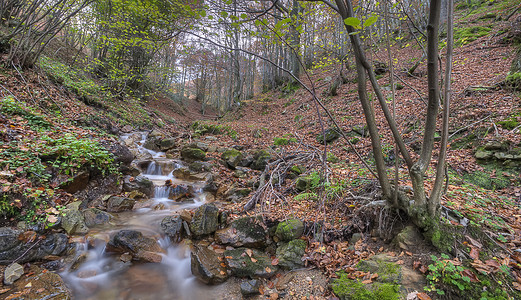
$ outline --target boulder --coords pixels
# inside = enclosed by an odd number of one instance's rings
[[[196,161],[189,164],[189,169],[192,171],[200,173],[201,172],[210,172],[212,168],[212,166],[210,163],[198,161]]]
[[[160,146],[159,147],[161,139],[157,137],[152,137],[148,136],[144,144],[143,145],[144,148],[154,151],[158,152],[161,151]]]
[[[124,133],[129,133],[133,131],[133,127],[130,125],[126,125],[122,127],[121,130]]]
[[[202,150],[197,148],[193,148],[189,146],[184,146],[181,150],[181,155],[182,159],[188,162],[190,162],[204,160],[206,156],[206,153]]]
[[[25,233],[21,230],[14,229],[6,227],[2,227],[0,230],[0,261],[5,261],[10,262],[16,260],[21,264],[42,259],[47,256],[51,255],[55,256],[62,255],[68,247],[68,238],[66,234],[57,233],[46,235],[45,238],[39,236],[34,232],[29,231]],[[26,235],[33,236],[37,240],[41,239],[39,243],[35,246],[34,242],[28,241],[24,238]]]
[[[333,128],[329,128],[324,131],[324,133],[319,134],[317,137],[317,141],[322,144],[325,142],[329,144],[330,143],[331,143],[340,137],[340,136],[339,132],[335,129]]]
[[[130,163],[134,160],[134,156],[128,147],[119,143],[112,143],[109,145],[104,147],[109,151],[109,152],[113,154],[115,164],[120,163],[123,165],[130,165]]]
[[[218,222],[219,210],[213,203],[208,203],[201,206],[196,209],[191,221],[190,226],[190,230],[193,235],[197,237],[214,233],[218,228],[219,223]]]
[[[233,275],[240,277],[259,277],[268,278],[274,275],[278,271],[278,267],[273,265],[270,257],[265,253],[255,249],[243,248],[239,248],[231,250],[226,250],[224,253],[224,257]]]
[[[196,142],[189,144],[189,147],[199,149],[205,152],[206,152],[210,149],[209,148],[208,144],[201,142]]]
[[[152,197],[154,192],[154,186],[152,181],[145,177],[140,175],[140,176],[135,177],[127,176],[124,177],[123,190],[127,192],[131,192],[136,190],[144,194],[148,197]]]
[[[143,236],[141,232],[133,230],[121,230],[113,236],[107,245],[107,250],[121,253],[130,252],[134,259],[137,260],[149,262],[161,262],[162,258],[161,254],[165,251],[161,248],[156,240],[152,238]]]
[[[223,282],[228,278],[228,273],[225,267],[221,265],[222,256],[219,256],[216,252],[211,250],[206,247],[199,246],[195,246],[191,253],[191,270],[193,275],[197,278],[203,282],[207,284],[213,284]]]
[[[276,249],[276,255],[279,260],[279,266],[290,270],[299,268],[303,266],[302,257],[304,255],[306,247],[306,242],[300,239],[296,239],[289,242],[288,243],[284,243]]]
[[[275,237],[280,241],[289,241],[297,239],[301,237],[304,231],[304,225],[302,221],[298,219],[290,219],[285,221],[281,222],[277,225],[275,233]]]
[[[188,198],[193,196],[193,190],[191,186],[181,184],[179,185],[172,185],[168,190],[168,194],[167,198],[168,198],[177,202]]]
[[[171,216],[164,217],[160,224],[161,229],[172,241],[177,242],[181,240],[182,238],[183,220],[180,215],[175,215]]]
[[[411,225],[407,226],[395,237],[393,242],[398,245],[401,249],[406,250],[408,250],[423,241],[423,238],[421,234],[415,226]]]
[[[177,145],[176,139],[172,138],[164,138],[166,139],[162,139],[159,144],[159,147],[161,151],[167,151],[176,147]]]
[[[6,285],[10,285],[12,284],[21,277],[24,273],[24,268],[20,264],[14,263],[13,263],[6,268],[4,272],[4,284]]]
[[[93,208],[90,208],[83,210],[82,213],[84,217],[85,223],[88,227],[94,227],[94,226],[107,224],[113,217],[112,215],[106,212],[99,209]]]
[[[490,151],[479,149],[475,154],[476,159],[480,159],[485,160],[490,159],[494,156],[494,152],[492,151]]]
[[[271,159],[271,157],[270,153],[265,150],[257,150],[253,155],[253,161],[251,164],[251,168],[255,170],[259,170],[263,171],[268,163]]]
[[[234,170],[241,161],[243,158],[243,156],[241,152],[235,149],[228,149],[221,155],[221,159],[223,159],[226,164],[228,168]]]
[[[267,238],[267,232],[261,224],[261,219],[257,217],[244,217],[232,221],[231,226],[220,230],[216,231],[215,236],[217,242],[221,244],[227,244],[235,247],[239,247],[243,246],[256,248],[265,246]]]
[[[120,212],[125,211],[132,210],[136,201],[136,200],[124,197],[117,196],[113,196],[108,199],[107,204],[107,211],[110,212]]]
[[[247,280],[242,282],[240,286],[241,294],[245,296],[250,296],[255,295],[260,293],[259,287],[260,289],[260,284],[259,280],[253,279],[251,280]]]
[[[313,184],[313,178],[312,178],[309,176],[299,176],[295,182],[295,189],[296,189],[301,192],[305,191],[311,188]]]
[[[78,201],[67,205],[66,209],[63,212],[61,223],[61,227],[69,234],[86,234],[89,230],[85,222],[83,214],[77,209],[82,202]]]

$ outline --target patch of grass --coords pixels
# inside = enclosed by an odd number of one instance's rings
[[[492,29],[488,27],[480,26],[472,26],[474,27],[460,28],[455,30],[454,35],[455,44],[456,46],[460,46],[465,45],[476,40],[481,37],[488,35]]]
[[[400,286],[396,284],[386,283],[380,283],[376,282],[371,285],[364,284],[359,280],[350,279],[347,273],[342,271],[338,273],[339,278],[333,280],[331,286],[333,291],[340,299],[367,300],[396,300],[400,299],[400,294],[399,292]]]

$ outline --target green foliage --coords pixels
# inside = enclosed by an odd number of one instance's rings
[[[333,280],[331,286],[333,291],[340,299],[367,300],[400,300],[400,295],[399,291],[400,285],[389,283],[380,283],[376,282],[371,285],[365,285],[359,280],[354,280],[349,278],[347,273],[342,271],[337,274],[339,278]]]
[[[427,291],[436,291],[440,295],[444,295],[446,291],[442,290],[444,285],[454,287],[462,291],[469,288],[470,278],[461,274],[466,269],[448,258],[450,257],[445,254],[441,255],[442,260],[432,254],[431,257],[433,264],[428,265],[429,273],[427,276],[428,286],[424,289]]]
[[[45,120],[42,116],[32,111],[23,104],[23,102],[17,101],[11,96],[7,96],[1,100],[0,105],[0,111],[5,114],[12,116],[19,116],[26,120],[31,126],[34,130],[41,129],[47,129],[52,125]]]
[[[455,45],[460,46],[465,45],[476,40],[481,37],[488,35],[492,29],[488,27],[478,26],[472,26],[474,27],[459,28],[455,29],[454,34]]]
[[[487,164],[483,166],[483,171],[476,171],[469,173],[464,174],[462,177],[466,182],[471,183],[488,190],[495,190],[502,189],[506,188],[510,186],[510,179],[506,176],[509,170],[500,166],[496,164]],[[493,173],[496,176],[492,176]]]
[[[515,90],[521,90],[521,72],[517,72],[515,73],[509,73],[506,78],[505,81],[507,84],[508,85]]]

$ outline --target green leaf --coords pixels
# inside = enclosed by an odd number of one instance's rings
[[[240,15],[241,19],[247,19],[248,17],[249,16],[245,13],[243,13]]]
[[[363,27],[367,27],[372,25],[377,22],[378,18],[378,16],[372,16],[368,18],[364,21]]]
[[[206,18],[206,11],[205,10],[201,10],[199,13],[200,16],[204,18],[205,16]]]
[[[220,14],[223,18],[227,18],[228,17],[228,13],[226,11],[222,11]]]
[[[360,29],[361,28],[360,25],[361,23],[359,19],[354,17],[351,17],[344,19],[345,26],[346,25],[350,26],[356,29]]]

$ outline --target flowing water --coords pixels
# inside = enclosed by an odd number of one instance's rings
[[[164,158],[166,154],[147,149],[142,146],[147,135],[142,134],[142,139],[138,141],[136,147],[139,152],[144,153],[148,152],[152,159],[141,175],[148,177],[155,184],[155,192],[154,197],[141,207],[132,211],[114,214],[115,220],[104,227],[94,228],[84,237],[75,237],[78,246],[76,254],[82,264],[74,264],[60,274],[73,290],[75,299],[126,299],[130,300],[139,299],[212,299],[204,285],[198,283],[190,270],[190,255],[189,248],[183,244],[174,244],[160,231],[160,223],[163,218],[183,209],[196,207],[202,205],[205,201],[205,195],[202,191],[202,183],[181,181],[174,178],[171,171],[182,166],[181,162]],[[149,263],[123,262],[120,258],[120,254],[106,253],[106,244],[111,235],[122,229],[128,229],[140,231],[145,236],[155,238],[165,251],[161,263]],[[164,185],[167,180],[175,184],[182,184],[189,187],[193,192],[194,198],[180,203],[169,199],[168,195],[173,192],[174,187]],[[122,136],[123,140],[130,137]]]

